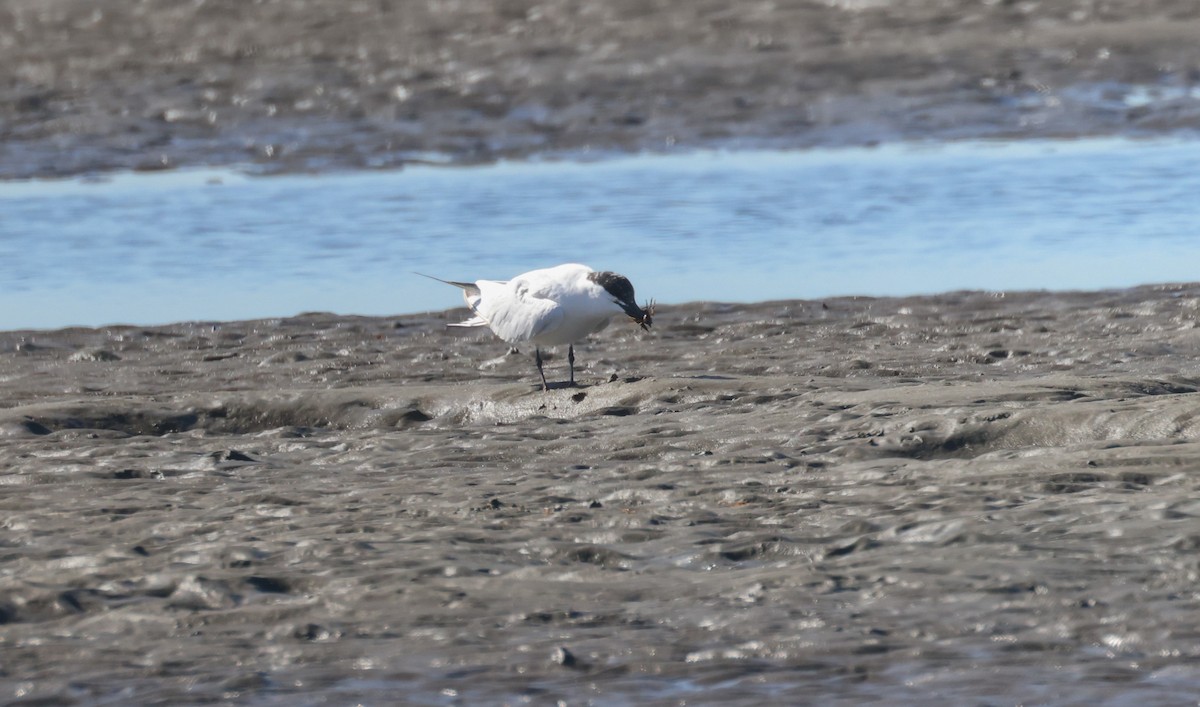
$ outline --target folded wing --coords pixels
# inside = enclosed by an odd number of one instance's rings
[[[530,283],[518,278],[508,282],[501,282],[481,280],[475,283],[479,290],[479,296],[473,305],[469,299],[468,304],[477,316],[469,322],[481,320],[501,339],[512,344],[528,341],[557,326],[564,315],[556,302],[541,296],[540,288],[530,287]],[[479,326],[464,321],[463,326]]]

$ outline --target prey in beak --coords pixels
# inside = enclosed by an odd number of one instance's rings
[[[649,301],[643,308],[639,308],[636,304],[622,304],[625,311],[631,318],[631,319],[643,329],[648,331],[652,325],[652,318],[655,311],[655,305],[654,301]]]

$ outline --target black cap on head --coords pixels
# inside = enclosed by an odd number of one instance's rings
[[[588,279],[603,287],[623,309],[627,315],[641,323],[649,321],[649,314],[636,304],[634,288],[627,278],[616,273],[606,271],[588,273]]]
[[[605,271],[588,273],[588,278],[602,287],[621,303],[635,303],[634,287],[626,277],[612,272]]]

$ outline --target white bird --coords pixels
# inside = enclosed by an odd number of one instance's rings
[[[613,316],[624,313],[646,330],[651,326],[654,306],[649,303],[644,309],[636,304],[633,285],[624,276],[611,272],[597,272],[582,264],[565,264],[531,271],[507,281],[478,280],[472,283],[450,281],[424,276],[462,289],[467,306],[475,316],[463,322],[447,325],[454,327],[488,327],[501,339],[510,344],[532,342],[535,346],[535,358],[544,391],[548,388],[539,347],[568,344],[569,348],[570,386],[575,386],[573,343],[606,327]]]

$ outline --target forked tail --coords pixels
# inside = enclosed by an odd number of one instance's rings
[[[420,273],[414,271],[414,274],[449,285],[459,288],[464,291],[465,296],[478,296],[480,292],[479,288],[473,283],[450,281]]]
[[[460,288],[463,292],[463,296],[468,308],[475,314],[481,295],[479,287],[473,283],[450,281],[420,273],[413,273],[448,285]],[[488,321],[477,315],[470,319],[457,323],[448,323],[447,327],[477,327],[488,326]]]

